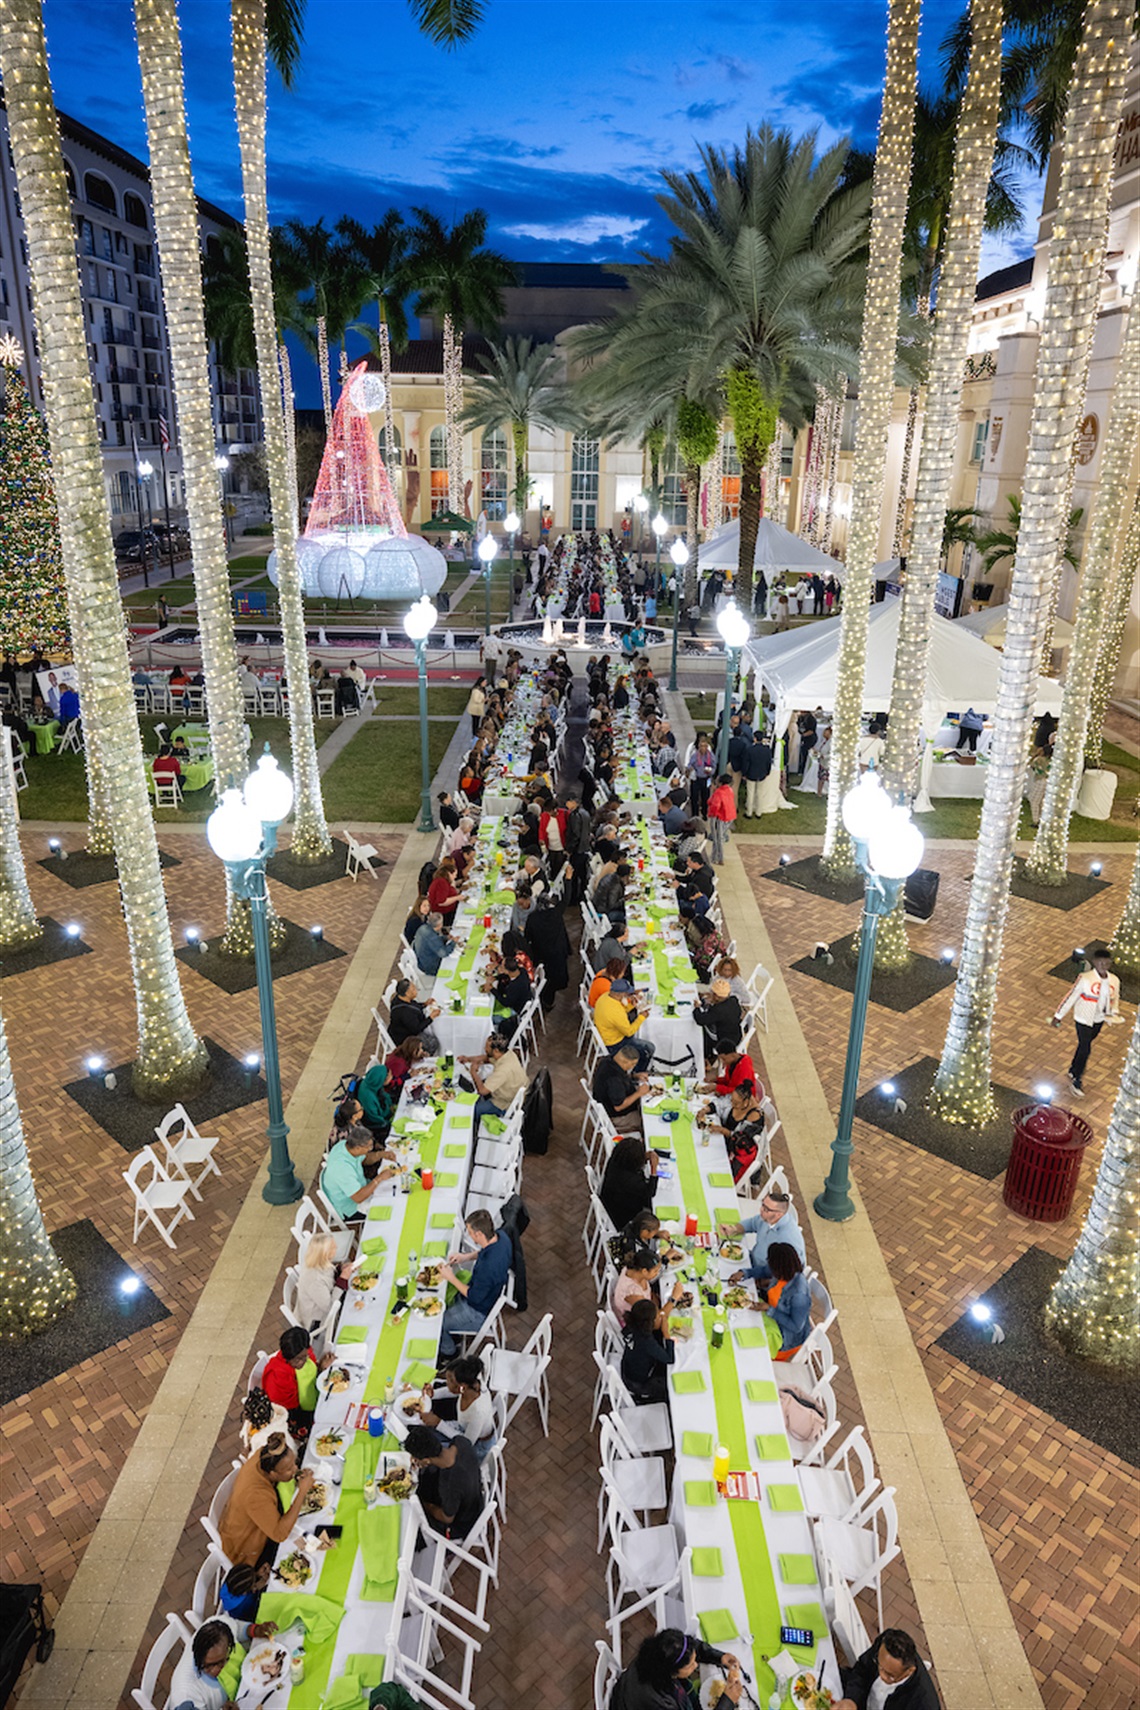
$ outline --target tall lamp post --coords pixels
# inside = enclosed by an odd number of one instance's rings
[[[267,748],[241,789],[227,788],[206,824],[207,837],[213,851],[226,866],[234,894],[250,901],[252,927],[269,1116],[270,1160],[268,1178],[262,1190],[263,1199],[272,1204],[291,1204],[301,1197],[304,1189],[294,1170],[287,1143],[288,1127],[284,1122],[267,911],[266,861],[276,847],[278,825],[286,818],[293,804],[293,781],[281,771]]]
[[[717,627],[724,641],[726,663],[724,697],[719,739],[717,763],[718,775],[723,774],[727,766],[728,733],[733,689],[741,652],[751,633],[749,621],[736,605],[735,601],[729,601],[717,616]]]
[[[151,510],[149,485],[145,488],[146,498],[146,521],[144,526],[142,515],[142,505],[143,481],[148,482],[154,471],[153,466],[147,459],[140,459],[137,464],[137,473],[139,480],[140,502],[139,506],[140,528],[140,549],[144,582],[144,588],[149,588],[149,567],[148,563],[149,549],[148,535],[151,531]]]
[[[406,613],[403,621],[405,632],[414,644],[418,678],[421,745],[421,809],[417,830],[430,834],[436,829],[431,810],[427,704],[427,640],[438,619],[437,609],[427,595],[423,595]],[[489,538],[485,537],[479,551]]]
[[[668,691],[675,692],[678,686],[677,673],[679,626],[679,610],[680,604],[679,591],[684,570],[690,555],[689,550],[684,540],[679,537],[671,544],[670,554],[675,570],[674,586],[671,664]]]
[[[495,538],[488,533],[479,543],[477,550],[478,556],[482,563],[485,586],[485,623],[484,630],[485,636],[489,636],[491,627],[491,566],[497,554],[498,548]]]
[[[644,539],[644,519],[649,507],[649,500],[643,493],[639,493],[633,498],[632,505],[637,522],[637,551],[641,551]],[[631,548],[633,543],[633,522],[631,518]]]
[[[512,509],[504,520],[504,527],[509,537],[509,567],[510,589],[508,600],[508,615],[512,610],[514,598],[513,584],[515,572],[515,548],[516,538],[521,526],[521,519],[518,513]]]
[[[223,450],[215,454],[214,465],[219,477],[227,553],[232,544],[230,521],[226,496],[226,476],[230,467],[230,458]]]
[[[655,579],[655,584],[660,590],[660,573],[662,542],[670,526],[660,510],[653,518],[650,526],[656,538]]]
[[[840,1222],[852,1218],[855,1208],[850,1196],[849,1160],[853,1150],[852,1125],[879,921],[896,907],[906,879],[920,866],[925,841],[906,808],[893,805],[873,769],[865,773],[845,797],[842,806],[843,821],[854,842],[857,862],[865,876],[864,908],[839,1115],[831,1168],[820,1195],[814,1201],[816,1212],[825,1219]]]

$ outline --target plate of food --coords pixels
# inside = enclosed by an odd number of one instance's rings
[[[379,1281],[379,1274],[374,1271],[359,1271],[353,1275],[352,1284],[353,1289],[359,1292],[368,1292],[374,1289]]]
[[[313,1483],[303,1500],[300,1512],[300,1518],[308,1517],[320,1512],[330,1506],[330,1486],[325,1482],[318,1480]]]
[[[743,1259],[743,1247],[740,1242],[733,1240],[722,1240],[719,1247],[719,1254],[722,1259],[736,1262]]]
[[[726,1310],[741,1310],[749,1307],[754,1303],[754,1298],[748,1289],[740,1285],[735,1285],[725,1290],[723,1298],[723,1305]]]
[[[804,1672],[796,1677],[792,1685],[792,1696],[796,1705],[802,1706],[804,1710],[830,1710],[835,1702],[830,1689],[817,1687],[814,1673]]]
[[[405,1418],[411,1420],[419,1419],[422,1415],[423,1405],[422,1391],[417,1388],[409,1387],[397,1396],[395,1405],[399,1414]]]
[[[341,1454],[346,1441],[346,1433],[337,1429],[324,1430],[315,1437],[313,1445],[316,1455],[322,1459]]]
[[[659,1256],[663,1266],[672,1267],[683,1265],[687,1260],[688,1256],[684,1249],[671,1245],[660,1252]]]
[[[362,1365],[347,1362],[332,1365],[324,1372],[318,1375],[317,1381],[318,1387],[323,1393],[336,1395],[345,1393],[364,1376],[364,1369]]]
[[[444,1309],[444,1302],[438,1295],[416,1295],[412,1303],[412,1310],[419,1315],[430,1318],[440,1315]]]
[[[268,1643],[253,1651],[248,1660],[250,1683],[257,1689],[271,1687],[281,1681],[289,1678],[288,1664],[289,1654],[284,1645]]]
[[[409,1468],[397,1467],[386,1473],[376,1481],[376,1489],[377,1497],[395,1501],[405,1501],[410,1495],[414,1487],[414,1481]]]
[[[275,1573],[280,1582],[290,1590],[296,1590],[304,1587],[312,1577],[314,1569],[312,1561],[304,1550],[295,1550],[276,1567]]]
[[[417,1273],[416,1280],[417,1287],[427,1290],[438,1288],[441,1280],[441,1266],[437,1264],[427,1264]]]

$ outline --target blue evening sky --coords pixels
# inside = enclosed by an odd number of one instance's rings
[[[403,0],[309,0],[302,68],[295,90],[285,91],[271,73],[269,143],[271,218],[336,221],[346,211],[370,224],[389,206],[429,205],[446,221],[475,205],[489,212],[489,242],[515,260],[631,260],[641,248],[665,248],[668,226],[654,202],[660,168],[692,169],[700,142],[733,145],[749,125],[767,122],[873,146],[883,71],[886,0],[834,0],[826,7],[720,0],[487,0],[485,24],[472,43],[449,54],[431,46],[415,29]],[[145,158],[145,132],[129,0],[45,0],[55,97],[60,107]],[[222,0],[181,0],[193,161],[199,193],[240,217],[240,183],[229,71],[228,5]],[[959,0],[926,0],[921,75],[936,84],[941,39],[960,9]],[[1029,181],[1025,233],[987,242],[983,270],[1030,252],[1041,190]]]

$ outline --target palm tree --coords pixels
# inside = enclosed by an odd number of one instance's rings
[[[84,616],[72,638],[76,654],[85,653],[85,723],[96,730],[107,811],[111,823],[136,994],[140,1046],[133,1074],[134,1093],[154,1100],[195,1090],[208,1070],[206,1053],[192,1028],[178,979],[132,689],[86,343],[87,333],[74,256],[74,233],[43,34],[40,0],[5,0],[0,9],[0,59],[16,180],[22,206],[45,389],[45,398],[70,609]]]
[[[1010,493],[1007,497],[1008,514],[1004,524],[999,526],[996,520],[992,520],[989,527],[978,533],[976,541],[986,572],[991,573],[1002,563],[1015,561],[1022,516],[1022,497]],[[1083,517],[1083,508],[1074,508],[1069,513],[1061,557],[1075,569],[1079,561],[1075,550],[1074,537]]]
[[[1117,967],[1140,974],[1140,848],[1134,860],[1130,885],[1124,907],[1111,941],[1112,956]]]
[[[485,374],[473,378],[467,386],[467,401],[460,419],[460,427],[490,431],[504,426],[510,432],[514,462],[513,505],[524,518],[528,494],[527,455],[530,433],[536,429],[573,429],[581,419],[565,379],[561,358],[552,345],[535,343],[529,338],[507,338],[502,345],[493,345],[490,354],[482,358]]]
[[[352,217],[346,216],[337,222],[337,231],[349,246],[356,265],[365,277],[367,299],[376,301],[377,325],[375,330],[365,323],[355,322],[352,329],[366,338],[379,356],[385,391],[385,451],[390,475],[394,480],[396,443],[391,373],[391,350],[401,350],[407,345],[408,325],[404,302],[408,289],[406,266],[409,233],[398,210],[390,208],[381,221],[369,230]]]
[[[1140,1363],[1140,1322],[1135,1307],[1140,1283],[1140,1220],[1136,1218],[1134,1192],[1140,1156],[1140,1015],[1133,1028],[1118,1095],[1112,1113],[1091,1204],[1074,1252],[1051,1292],[1044,1314],[1046,1327],[1069,1353],[1119,1371],[1135,1370]]]
[[[303,593],[296,553],[297,494],[295,464],[291,456],[293,408],[288,366],[284,370],[284,397],[278,380],[281,305],[274,288],[275,278],[268,217],[265,141],[266,99],[266,0],[232,0],[234,82],[240,144],[254,349],[260,382],[286,676],[292,688],[289,711],[292,767],[295,796],[290,852],[298,862],[317,863],[331,854],[332,844],[324,815],[311,700],[308,691],[308,663]],[[292,76],[299,48],[299,13],[292,0],[273,0],[269,17],[277,67],[286,80]],[[286,269],[291,251],[283,244]]]
[[[0,1342],[13,1342],[48,1329],[74,1302],[77,1291],[74,1276],[61,1264],[47,1236],[26,1149],[3,1021],[0,1015],[0,1226],[4,1231],[3,1264],[0,1268]]]
[[[886,71],[874,170],[869,259],[861,338],[850,523],[846,557],[831,754],[831,772],[822,862],[833,874],[854,872],[853,850],[842,823],[841,803],[856,779],[869,609],[885,485],[887,438],[894,393],[904,243],[912,151],[920,8],[906,0],[889,0]]]
[[[1133,310],[1127,316],[1117,368],[1091,530],[1081,578],[1062,709],[1033,851],[1026,861],[1026,874],[1037,884],[1060,886],[1068,876],[1067,862],[1069,825],[1080,777],[1090,715],[1089,681],[1093,678],[1116,565],[1122,553],[1123,538],[1138,498],[1132,470],[1140,444],[1140,314]]]
[[[947,564],[950,552],[955,544],[977,546],[978,538],[976,522],[981,513],[970,507],[948,507],[945,513],[942,530],[941,545],[941,562],[944,569]]]
[[[464,486],[460,421],[463,410],[462,339],[466,327],[487,331],[503,317],[503,289],[515,281],[515,270],[499,253],[483,248],[488,218],[482,208],[469,211],[449,229],[431,210],[419,207],[412,209],[418,222],[412,233],[407,272],[417,292],[416,314],[433,316],[442,325],[444,396],[449,496],[449,507],[457,516],[464,513]]]
[[[351,248],[324,225],[323,217],[310,226],[292,218],[279,233],[281,247],[291,270],[302,280],[308,324],[315,324],[315,336],[306,330],[303,340],[318,362],[326,429],[331,427],[332,407],[329,360],[329,344],[341,342],[369,294],[367,278]]]
[[[1087,769],[1099,769],[1102,757],[1104,723],[1117,674],[1121,649],[1137,573],[1140,568],[1140,509],[1133,508],[1120,559],[1108,598],[1090,697],[1090,722],[1086,740],[1085,763]]]
[[[204,681],[215,774],[222,781],[241,782],[247,769],[246,726],[234,634],[226,536],[219,497],[197,211],[186,122],[177,0],[135,0],[136,31],[147,128],[153,208],[178,413]],[[225,947],[229,952],[253,955],[248,903],[241,905],[230,889]]]
[[[995,1111],[990,1082],[992,1025],[1015,841],[1020,812],[1037,673],[1069,498],[1068,473],[1074,434],[1083,404],[1104,261],[1114,148],[1129,62],[1132,0],[1091,0],[1074,72],[1038,351],[1021,517],[1000,672],[993,748],[988,771],[960,964],[946,1039],[930,1100],[931,1109],[946,1121],[978,1124]]]

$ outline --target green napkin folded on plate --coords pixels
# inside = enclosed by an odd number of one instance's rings
[[[355,1653],[346,1657],[345,1662],[346,1672],[356,1675],[362,1688],[370,1689],[382,1683],[385,1660],[385,1656],[363,1653]]]
[[[360,1245],[361,1253],[367,1255],[381,1255],[387,1252],[387,1242],[382,1236],[372,1236],[363,1240]]]
[[[761,1460],[789,1460],[790,1454],[787,1439],[783,1433],[772,1433],[768,1434],[758,1434],[755,1438],[756,1451]]]
[[[740,1222],[740,1209],[739,1205],[714,1207],[712,1213],[714,1224],[734,1224]]]
[[[425,1258],[445,1257],[449,1249],[447,1243],[438,1241],[424,1244],[422,1251]]]
[[[680,1220],[681,1212],[679,1207],[672,1205],[656,1204],[654,1208],[657,1216],[663,1222],[675,1222]]]
[[[687,1481],[684,1486],[685,1506],[702,1507],[708,1507],[715,1506],[717,1499],[717,1491],[715,1483],[710,1481]]]
[[[218,1677],[218,1681],[225,1691],[228,1703],[235,1701],[239,1690],[242,1665],[247,1654],[247,1649],[236,1643],[228,1660]]]
[[[397,1586],[400,1533],[400,1507],[393,1503],[363,1509],[359,1517],[358,1528],[359,1547],[364,1561],[365,1579],[362,1594],[363,1600],[389,1602],[393,1600]]]
[[[691,1570],[694,1577],[723,1577],[723,1563],[720,1549],[708,1547],[693,1548],[691,1559]]]
[[[345,1453],[343,1487],[346,1491],[361,1491],[365,1480],[374,1473],[381,1453],[381,1439],[373,1438],[367,1433],[358,1431]]]
[[[696,1371],[691,1372],[680,1372],[672,1374],[673,1389],[676,1394],[692,1394],[702,1392],[706,1388],[703,1374]]]
[[[401,1380],[406,1384],[412,1384],[421,1388],[428,1383],[433,1381],[436,1375],[435,1365],[424,1362],[414,1361],[405,1369]]]
[[[322,1702],[325,1710],[351,1710],[351,1707],[360,1703],[362,1696],[362,1684],[358,1676],[354,1673],[347,1671],[326,1689]]]
[[[813,1558],[806,1554],[781,1554],[778,1559],[781,1579],[788,1585],[813,1585],[817,1583],[817,1574]]]
[[[769,1380],[746,1380],[745,1391],[748,1400],[757,1403],[777,1402],[777,1385]]]
[[[712,1434],[689,1431],[683,1434],[681,1448],[682,1454],[700,1457],[708,1457],[712,1455],[714,1447]]]
[[[291,1592],[266,1592],[261,1595],[258,1607],[258,1621],[273,1621],[281,1631],[299,1621],[305,1626],[307,1642],[315,1646],[322,1644],[334,1636],[344,1615],[344,1609],[329,1599],[316,1594],[308,1595]]]
[[[455,1221],[455,1217],[453,1213],[437,1213],[431,1215],[429,1220],[431,1228],[453,1228]]]
[[[734,1618],[727,1609],[699,1612],[698,1620],[702,1635],[706,1643],[713,1645],[725,1644],[737,1636],[738,1631]]]
[[[453,1188],[458,1186],[459,1178],[457,1173],[440,1172],[434,1176],[435,1185],[441,1188]]]
[[[435,1361],[438,1350],[437,1342],[427,1338],[415,1338],[405,1342],[403,1353],[410,1359]]]
[[[731,1189],[735,1184],[731,1173],[723,1172],[710,1173],[707,1179],[709,1186],[718,1189]]]
[[[468,1148],[462,1144],[446,1144],[443,1149],[443,1155],[447,1158],[460,1159],[466,1156]]]
[[[767,1494],[770,1507],[774,1512],[795,1513],[803,1512],[803,1500],[798,1486],[790,1484],[767,1485]]]
[[[764,1327],[759,1324],[752,1324],[736,1328],[733,1333],[737,1346],[746,1349],[766,1346],[767,1342]]]
[[[390,1203],[373,1204],[368,1211],[367,1221],[386,1221],[391,1219],[393,1208]]]
[[[367,1329],[361,1325],[347,1325],[339,1330],[336,1339],[337,1344],[358,1344],[367,1341]]]

